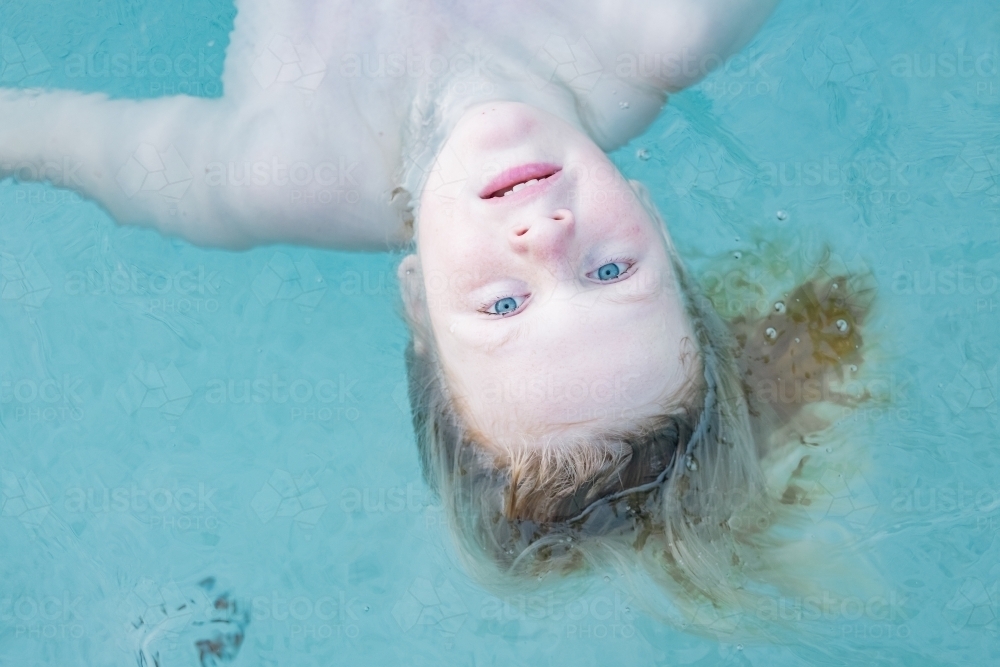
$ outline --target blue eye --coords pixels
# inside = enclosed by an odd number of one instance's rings
[[[498,300],[493,306],[492,309],[497,314],[504,314],[512,312],[517,309],[517,303],[515,299],[510,297]]]
[[[612,280],[619,277],[628,267],[622,263],[616,262],[603,265],[597,270],[596,275],[599,280],[604,281]]]
[[[485,313],[491,315],[507,316],[516,313],[520,307],[523,297],[520,301],[514,297],[505,297],[485,306]]]

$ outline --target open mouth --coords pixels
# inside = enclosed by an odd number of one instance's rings
[[[560,172],[561,168],[556,165],[539,163],[520,166],[506,171],[493,180],[479,196],[483,199],[492,199],[503,198],[527,188],[533,188],[546,182]]]

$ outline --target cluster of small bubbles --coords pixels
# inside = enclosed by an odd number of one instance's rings
[[[834,323],[840,333],[847,333],[849,329],[849,325],[847,321],[843,319],[839,319]]]
[[[739,251],[737,251],[733,253],[733,255],[734,259],[738,260],[742,258],[742,253]]]
[[[619,105],[621,109],[628,109],[629,107],[629,103],[625,101],[620,101]]]
[[[772,327],[768,327],[765,331],[765,335],[768,339],[773,340],[777,337],[777,333],[776,329]]]
[[[781,301],[774,303],[774,309],[777,313],[782,314],[786,313],[786,308],[785,304]]]
[[[777,210],[776,215],[777,219],[783,221],[787,219],[788,217],[788,213],[784,210]]]
[[[693,472],[698,470],[698,464],[697,459],[693,455],[689,455],[686,459],[686,467],[688,470]]]
[[[645,148],[640,148],[637,152],[637,157],[639,160],[646,161],[650,159],[651,155],[650,151]]]

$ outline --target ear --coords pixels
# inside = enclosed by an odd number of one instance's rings
[[[416,254],[409,254],[404,257],[397,268],[397,276],[400,287],[401,296],[408,320],[411,325],[411,331],[413,338],[415,350],[418,354],[423,354],[426,348],[426,333],[429,327],[422,273],[420,267],[419,260]]]

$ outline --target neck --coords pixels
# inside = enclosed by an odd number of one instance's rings
[[[583,132],[587,130],[579,114],[578,103],[571,90],[557,81],[548,81],[522,62],[507,61],[495,55],[479,64],[479,60],[470,56],[474,64],[459,71],[428,76],[417,82],[412,98],[409,117],[403,131],[401,166],[394,195],[399,196],[402,207],[409,210],[412,223],[412,212],[418,202],[430,168],[445,142],[462,117],[481,105],[499,101],[525,103],[563,119]]]

